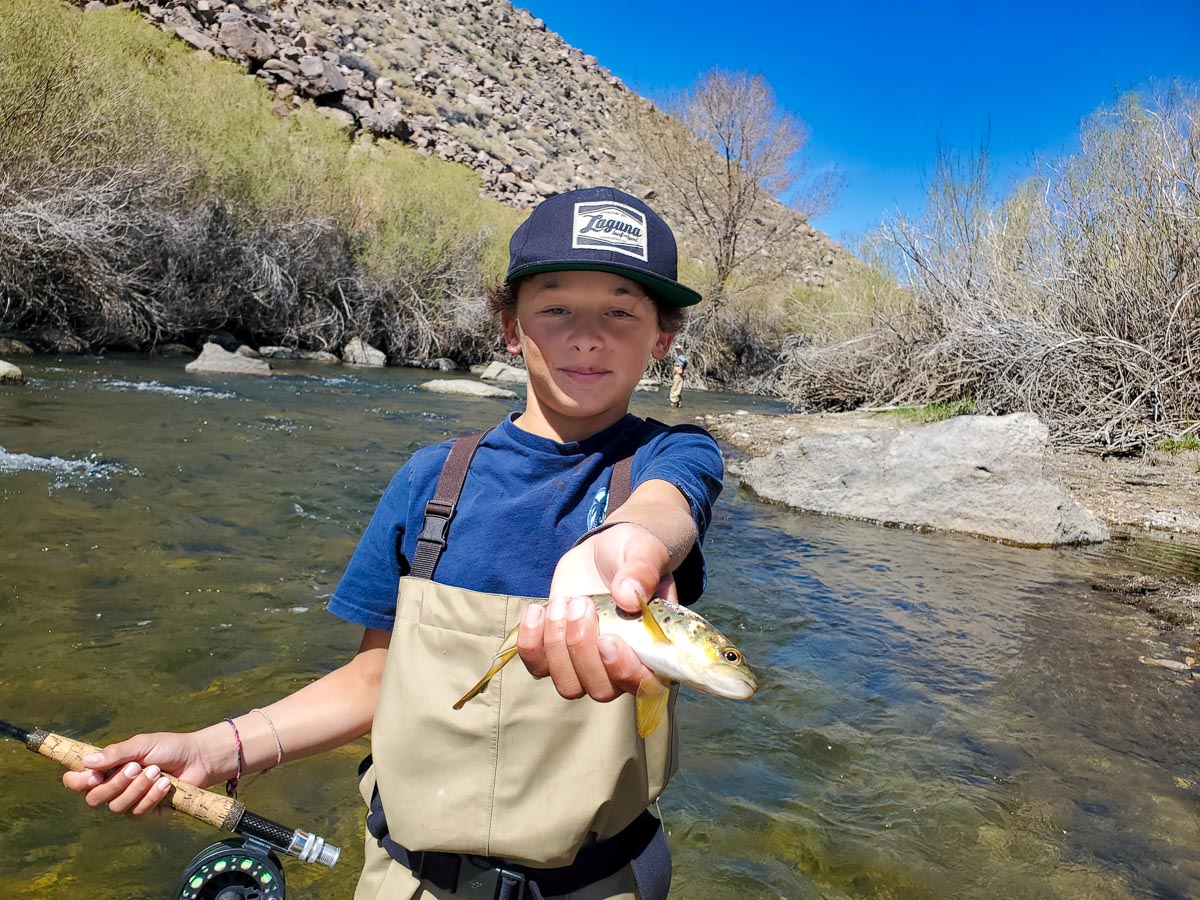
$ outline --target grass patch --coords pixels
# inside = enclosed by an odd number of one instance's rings
[[[1174,454],[1179,452],[1200,450],[1200,438],[1194,435],[1188,435],[1181,438],[1163,438],[1154,444],[1154,449],[1167,454]]]
[[[976,402],[972,399],[961,399],[959,400],[935,403],[925,406],[902,407],[876,411],[874,415],[885,416],[894,416],[913,424],[928,424],[963,415],[972,415],[976,409]]]

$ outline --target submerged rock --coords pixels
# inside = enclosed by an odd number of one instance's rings
[[[215,343],[205,343],[199,357],[185,366],[187,372],[195,374],[232,374],[271,375],[270,365],[264,360],[251,358],[237,353],[227,351]]]
[[[24,379],[22,371],[16,366],[10,363],[0,360],[0,383],[15,384],[23,383]]]
[[[516,399],[517,395],[511,391],[482,383],[465,379],[440,379],[419,384],[420,389],[432,392],[501,399]]]
[[[770,455],[746,461],[741,480],[760,496],[802,510],[880,522],[968,533],[1016,544],[1036,546],[1104,541],[1110,536],[1106,525],[1077,502],[1047,462],[1048,428],[1029,412],[999,417],[963,416],[916,428],[867,428],[839,433],[808,434],[786,442]]]

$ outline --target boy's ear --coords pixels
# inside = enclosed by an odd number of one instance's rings
[[[652,353],[653,358],[659,360],[664,359],[676,334],[659,331]]]
[[[522,354],[521,333],[515,310],[501,310],[501,321],[507,350],[512,354],[517,355]]]

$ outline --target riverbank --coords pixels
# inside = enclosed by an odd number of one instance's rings
[[[1200,554],[1200,449],[1168,453],[1150,449],[1140,456],[1118,457],[1052,449],[1045,457],[1045,465],[1060,478],[1067,489],[1084,507],[1107,524],[1115,539],[1132,536],[1147,536],[1193,543]],[[768,415],[740,411],[697,420],[738,452],[729,461],[729,469],[737,475],[744,459],[769,455],[789,440],[816,434],[847,434],[868,429],[917,427],[921,424],[895,414],[862,412]],[[1165,639],[1200,657],[1200,581],[1132,577],[1118,582],[1096,583],[1093,588],[1122,603],[1135,606],[1149,614],[1163,631]],[[1200,673],[1192,661],[1193,676]]]

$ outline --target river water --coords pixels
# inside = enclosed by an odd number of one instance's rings
[[[710,587],[699,609],[740,644],[764,685],[753,701],[737,704],[682,692],[682,769],[661,802],[677,864],[673,898],[1182,898],[1200,895],[1199,686],[1136,659],[1173,653],[1144,614],[1091,589],[1095,580],[1142,572],[1200,577],[1200,552],[1185,542],[1127,540],[1092,549],[1022,550],[949,535],[921,534],[800,514],[756,501],[729,476],[709,537]],[[142,730],[189,729],[263,704],[330,670],[354,652],[360,634],[325,612],[325,604],[385,483],[416,446],[492,425],[519,403],[417,392],[426,372],[294,366],[272,379],[202,378],[184,374],[182,362],[131,358],[22,359],[30,384],[0,391],[0,717],[102,743]],[[59,786],[56,766],[9,741],[0,744],[0,898],[157,898],[169,895],[188,859],[221,834],[177,815],[142,824],[93,810]],[[362,856],[355,769],[366,741],[270,773],[243,792],[248,809],[342,845],[343,859],[333,871],[286,862],[291,896],[349,899]],[[770,401],[692,391],[679,411],[669,410],[665,393],[638,395],[632,411],[674,422],[707,412],[774,409]]]

